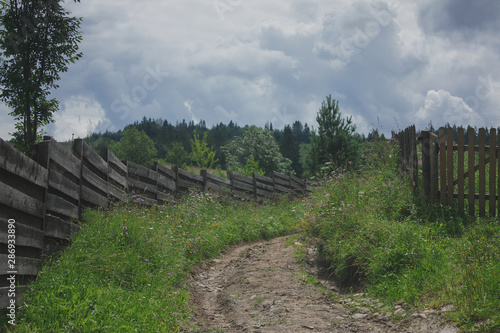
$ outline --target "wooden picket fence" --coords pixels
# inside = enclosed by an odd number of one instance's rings
[[[461,211],[466,211],[472,215],[477,214],[481,217],[488,215],[493,216],[500,216],[500,173],[499,150],[499,139],[496,129],[490,129],[489,136],[489,145],[486,144],[486,129],[480,127],[477,134],[473,128],[468,128],[467,134],[463,128],[457,128],[457,139],[454,143],[452,127],[438,129],[438,135],[427,130],[422,130],[418,137],[414,126],[410,126],[396,135],[400,143],[402,160],[405,167],[411,174],[414,193],[421,193],[426,200],[452,206]],[[465,144],[466,134],[468,145]]]
[[[18,298],[29,282],[35,278],[45,257],[65,249],[79,229],[78,223],[85,208],[108,208],[115,202],[128,200],[153,205],[161,205],[173,200],[174,196],[185,193],[192,189],[199,191],[209,191],[227,198],[238,198],[250,200],[262,200],[280,194],[288,194],[292,196],[303,196],[310,192],[312,183],[293,176],[274,172],[271,177],[256,175],[249,177],[230,172],[227,179],[202,170],[200,176],[178,168],[171,169],[156,163],[152,169],[130,162],[122,162],[108,149],[102,156],[95,152],[82,139],[75,140],[71,152],[55,140],[49,138],[37,145],[35,157],[31,159],[15,149],[7,142],[0,140],[0,308],[6,308],[10,300],[8,293],[10,287],[7,277],[15,270],[17,284],[16,297]],[[15,266],[9,265],[9,232],[15,226]]]

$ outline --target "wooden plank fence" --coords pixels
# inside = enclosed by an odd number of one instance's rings
[[[402,160],[405,167],[412,175],[412,187],[416,193],[421,193],[426,200],[452,206],[461,211],[466,211],[472,215],[477,214],[481,216],[500,216],[500,186],[499,137],[496,129],[489,129],[489,145],[486,144],[486,129],[482,128],[478,129],[477,136],[474,129],[469,127],[466,134],[464,128],[458,128],[455,142],[452,128],[439,128],[438,135],[427,130],[423,130],[418,138],[414,126],[410,126],[396,135],[400,143]],[[420,163],[421,173],[418,172]]]
[[[78,139],[74,141],[71,151],[49,137],[37,145],[33,159],[27,157],[15,149],[7,142],[0,140],[0,308],[7,308],[11,299],[8,294],[11,286],[7,278],[12,274],[16,274],[16,304],[21,293],[38,274],[38,270],[46,257],[65,250],[79,229],[78,223],[85,208],[107,208],[115,202],[129,200],[150,205],[159,205],[172,201],[175,195],[185,193],[191,190],[213,192],[226,198],[233,197],[249,200],[262,200],[273,197],[277,194],[287,193],[293,196],[304,196],[312,191],[313,182],[303,180],[292,175],[286,175],[274,172],[270,178],[254,174],[252,178],[228,171],[228,179],[210,173],[206,170],[200,170],[200,176],[178,168],[170,169],[157,163],[150,169],[132,162],[123,162],[107,149],[101,156],[90,148],[85,141]],[[9,259],[9,251],[13,249],[15,244],[15,263]]]

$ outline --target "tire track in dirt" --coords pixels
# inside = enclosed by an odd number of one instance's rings
[[[374,312],[380,310],[372,305],[377,302],[366,298],[365,306],[352,311],[347,304],[349,300],[336,301],[325,292],[336,290],[333,282],[324,279],[319,282],[324,288],[302,282],[305,274],[301,273],[301,265],[295,258],[295,246],[286,246],[287,236],[270,240],[234,246],[224,252],[221,257],[199,267],[193,272],[191,282],[192,306],[196,309],[193,318],[192,328],[184,330],[188,332],[333,332],[430,332],[453,333],[457,330],[440,322],[437,316],[424,314],[408,315],[406,319],[395,322],[388,317]],[[313,264],[305,266],[313,275],[317,272]]]

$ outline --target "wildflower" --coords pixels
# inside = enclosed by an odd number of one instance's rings
[[[127,227],[128,226],[123,226],[123,230],[124,228],[126,231]]]

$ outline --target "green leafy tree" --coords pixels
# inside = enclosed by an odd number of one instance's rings
[[[167,162],[168,163],[175,167],[181,168],[185,169],[188,161],[189,161],[189,154],[185,149],[181,142],[174,142],[167,148],[166,149],[166,156],[165,158]]]
[[[311,177],[321,170],[324,170],[324,165],[329,165],[329,170],[351,163],[355,163],[360,153],[361,138],[355,134],[356,127],[352,122],[352,117],[342,118],[338,103],[329,95],[323,103],[317,115],[316,119],[319,125],[318,132],[312,131],[310,150],[305,161],[305,171],[307,176]]]
[[[133,126],[129,126],[123,131],[122,138],[117,142],[110,145],[110,149],[119,159],[129,161],[149,167],[152,165],[153,161],[157,154],[157,150],[152,139],[147,136],[143,131],[139,131]]]
[[[251,177],[255,174],[264,175],[265,173],[259,166],[258,162],[254,160],[253,156],[250,156],[246,161],[245,165],[241,166],[238,170],[234,170],[243,175]]]
[[[192,151],[190,155],[191,160],[198,166],[202,168],[207,168],[211,169],[218,160],[215,157],[215,151],[213,151],[213,147],[209,147],[207,141],[208,132],[203,133],[203,138],[200,140],[196,130],[194,130],[194,139],[191,140],[191,147]]]
[[[275,140],[272,133],[268,130],[256,127],[252,126],[246,128],[242,136],[237,137],[221,148],[226,156],[226,162],[229,170],[240,172],[247,163],[250,158],[257,162],[260,169],[267,175],[275,171],[286,173],[291,172],[291,163],[290,159],[283,157]]]
[[[82,39],[79,30],[82,18],[68,17],[69,13],[62,6],[63,1],[59,0],[30,1],[26,0],[11,0],[2,2],[2,7],[0,21],[0,47],[2,51],[0,58],[0,85],[2,89],[0,99],[13,111],[9,113],[17,121],[13,135],[13,142],[16,147],[27,154],[31,153],[34,145],[41,135],[41,128],[54,120],[52,114],[57,111],[59,104],[56,99],[48,99],[51,90],[59,87],[56,83],[60,78],[59,73],[67,71],[69,63],[73,63],[83,55],[78,52],[78,44]]]

